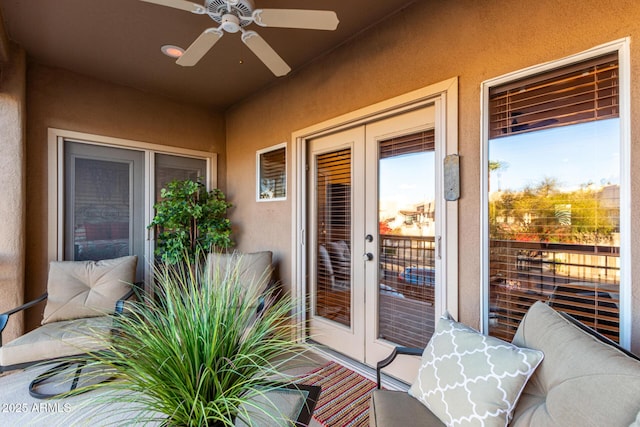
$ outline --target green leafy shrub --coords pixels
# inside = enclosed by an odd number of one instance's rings
[[[197,248],[214,248],[223,249],[233,245],[231,238],[231,223],[227,216],[227,210],[233,205],[226,201],[224,193],[218,189],[208,191],[202,182],[189,180],[174,180],[161,190],[162,200],[154,206],[156,214],[148,228],[157,227],[158,232],[156,254],[160,256],[163,262],[174,264],[180,261],[186,252],[191,262],[193,261]]]

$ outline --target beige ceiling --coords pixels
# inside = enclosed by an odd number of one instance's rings
[[[265,28],[253,24],[246,28],[257,31],[282,57],[293,70],[288,76],[277,78],[256,58],[241,41],[239,34],[226,34],[195,67],[181,67],[160,52],[161,45],[172,44],[186,48],[204,29],[218,26],[209,17],[135,0],[0,0],[0,4],[9,38],[26,49],[30,61],[67,70],[175,99],[223,110],[261,89],[282,79],[292,78],[296,71],[306,66],[313,66],[312,61],[373,25],[384,25],[385,19],[416,0],[254,0],[257,8],[324,9],[336,11],[340,22],[336,31],[329,31]],[[205,0],[192,0],[201,4]]]

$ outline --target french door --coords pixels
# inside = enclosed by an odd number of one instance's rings
[[[308,214],[310,231],[308,250],[308,313],[311,339],[361,362],[372,365],[387,356],[394,345],[424,347],[433,332],[440,291],[442,255],[437,251],[441,234],[439,201],[441,197],[438,162],[439,132],[435,125],[436,107],[432,105],[310,140],[308,148]],[[393,367],[390,373],[411,382],[417,369],[416,360]]]

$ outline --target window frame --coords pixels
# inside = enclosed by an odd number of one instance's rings
[[[144,152],[144,225],[149,224],[154,215],[153,206],[155,202],[155,154],[162,154],[202,159],[207,162],[205,183],[208,189],[217,188],[217,153],[154,144],[138,141],[72,131],[53,128],[48,128],[48,135],[48,214],[47,257],[49,261],[60,261],[64,259],[64,199],[65,195],[64,182],[64,147],[65,141],[78,142],[83,144],[117,148]],[[145,257],[149,260],[153,259],[153,254],[155,247],[155,237],[152,230],[148,230],[145,239]],[[144,277],[146,282],[151,283],[153,266],[149,262],[145,262]]]
[[[256,202],[287,201],[287,196],[287,142],[283,142],[278,144],[262,149],[256,151]],[[261,198],[261,184],[262,178],[261,174],[262,166],[262,156],[284,148],[284,196],[276,197],[269,197]]]
[[[620,313],[619,321],[620,333],[620,345],[629,350],[631,343],[631,325],[632,315],[631,292],[631,259],[630,255],[631,241],[631,188],[630,173],[631,169],[630,156],[631,137],[630,132],[630,99],[631,95],[630,74],[630,41],[628,37],[604,44],[570,56],[530,67],[481,82],[481,118],[480,189],[481,210],[480,233],[481,250],[480,255],[480,271],[481,331],[487,335],[489,328],[489,191],[489,113],[489,93],[491,88],[558,68],[564,67],[610,53],[617,52],[619,65],[619,83],[620,161]]]

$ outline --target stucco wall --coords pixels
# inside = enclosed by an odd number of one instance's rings
[[[55,128],[164,145],[181,147],[218,153],[218,184],[224,190],[225,178],[225,148],[224,119],[222,115],[202,108],[178,103],[128,88],[109,84],[58,69],[29,64],[27,72],[27,207],[26,255],[28,268],[26,272],[26,298],[33,298],[41,294],[46,286],[48,262],[47,257],[47,145],[47,128]],[[35,326],[39,320],[39,312],[28,316],[27,328]]]
[[[25,91],[26,62],[24,51],[11,47],[10,52],[10,62],[3,64],[0,81],[0,127],[1,131],[0,144],[0,201],[0,273],[0,312],[6,311],[23,303],[24,285],[24,242],[23,235],[25,224],[25,154],[23,145],[25,120],[25,111],[24,107]],[[2,337],[6,342],[20,335],[23,327],[23,315],[13,315]]]
[[[227,190],[236,205],[233,220],[241,236],[240,247],[244,250],[270,248],[277,252],[283,283],[290,286],[291,230],[291,201],[272,203],[255,203],[255,150],[285,141],[290,142],[291,132],[356,109],[459,75],[459,153],[461,157],[461,190],[459,229],[460,290],[459,309],[461,321],[478,327],[480,319],[480,85],[484,80],[533,65],[558,59],[622,37],[631,36],[632,98],[632,119],[640,104],[640,6],[634,1],[604,2],[591,0],[549,0],[527,1],[493,0],[489,2],[433,0],[418,2],[377,27],[373,28],[298,72],[283,79],[280,84],[267,89],[227,112]],[[636,267],[640,258],[640,239],[633,238],[634,319],[634,351],[640,351],[640,269]],[[632,237],[640,234],[640,170],[632,170]],[[631,164],[640,162],[640,122],[632,121]],[[290,155],[288,179],[292,179]]]

